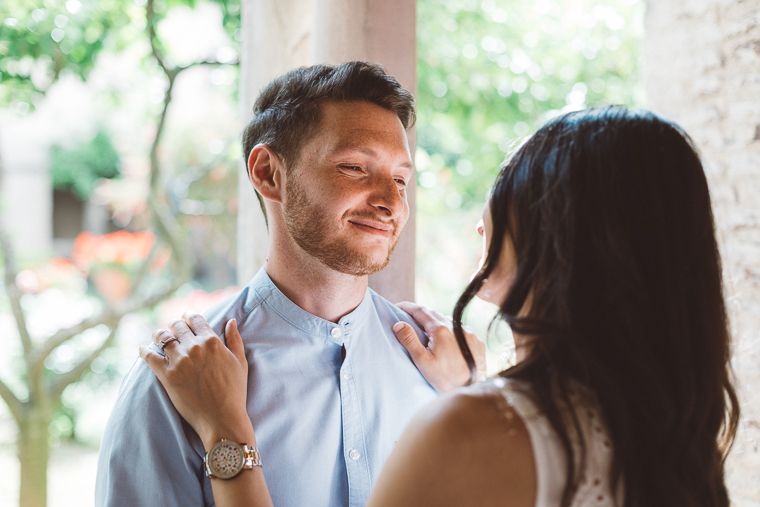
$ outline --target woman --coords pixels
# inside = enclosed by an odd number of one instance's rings
[[[445,395],[421,411],[399,441],[375,487],[369,507],[481,505],[532,506],[729,506],[723,464],[736,432],[739,410],[729,368],[730,344],[710,199],[703,169],[688,137],[679,127],[648,112],[609,107],[570,113],[549,122],[523,145],[500,172],[479,228],[485,244],[483,263],[455,307],[453,334],[441,326],[439,339],[456,339],[474,375],[475,369],[460,322],[465,308],[475,295],[499,305],[499,317],[511,325],[517,348],[517,364],[492,380]],[[219,385],[244,384],[246,363],[234,321],[226,329],[229,352],[215,336],[183,337],[203,344],[204,355],[184,358],[179,369],[146,348],[141,353],[167,389],[178,410],[198,432],[207,448],[222,434],[233,433],[243,441],[256,442],[245,408],[245,392],[230,393],[220,405],[208,404]],[[230,481],[212,481],[216,505],[271,505],[262,472],[258,469]],[[194,376],[205,361],[224,366],[225,380]],[[404,308],[423,319],[428,313],[410,304]]]

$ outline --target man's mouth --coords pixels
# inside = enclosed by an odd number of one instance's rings
[[[358,218],[348,220],[351,224],[364,231],[373,234],[381,235],[387,237],[391,237],[394,233],[396,228],[394,224],[386,222],[368,219]]]

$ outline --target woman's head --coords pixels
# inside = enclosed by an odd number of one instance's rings
[[[512,156],[497,178],[489,203],[492,232],[486,260],[457,305],[455,321],[484,282],[503,270],[499,262],[505,248],[514,250],[515,267],[500,306],[500,316],[532,343],[527,359],[504,374],[528,378],[548,393],[570,377],[585,383],[598,395],[610,425],[620,469],[625,475],[627,497],[638,505],[656,505],[667,500],[683,505],[723,505],[722,458],[735,430],[738,408],[729,375],[729,337],[722,291],[721,270],[707,183],[701,163],[688,136],[677,126],[649,112],[610,107],[570,113],[548,122]],[[677,486],[691,480],[696,481],[690,493]],[[728,436],[719,446],[715,441],[723,429]],[[670,494],[657,489],[671,483]]]

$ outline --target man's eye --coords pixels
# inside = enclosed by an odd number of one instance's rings
[[[347,165],[342,166],[342,167],[350,171],[359,172],[363,171],[362,170],[361,166]]]
[[[403,186],[407,186],[407,185],[406,181],[400,178],[396,178],[395,181],[401,185]]]

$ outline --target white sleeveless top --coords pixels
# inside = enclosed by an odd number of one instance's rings
[[[530,435],[537,475],[537,488],[536,507],[560,507],[567,476],[566,459],[561,442],[546,416],[540,412],[526,391],[524,383],[515,380],[498,377],[484,383],[487,390],[489,384],[502,395],[511,408],[523,421]],[[622,505],[622,487],[614,494],[610,482],[609,473],[612,461],[612,448],[606,427],[591,396],[581,396],[584,390],[578,385],[569,389],[569,396],[575,407],[586,446],[586,467],[577,492],[571,503],[571,507],[617,507]]]

